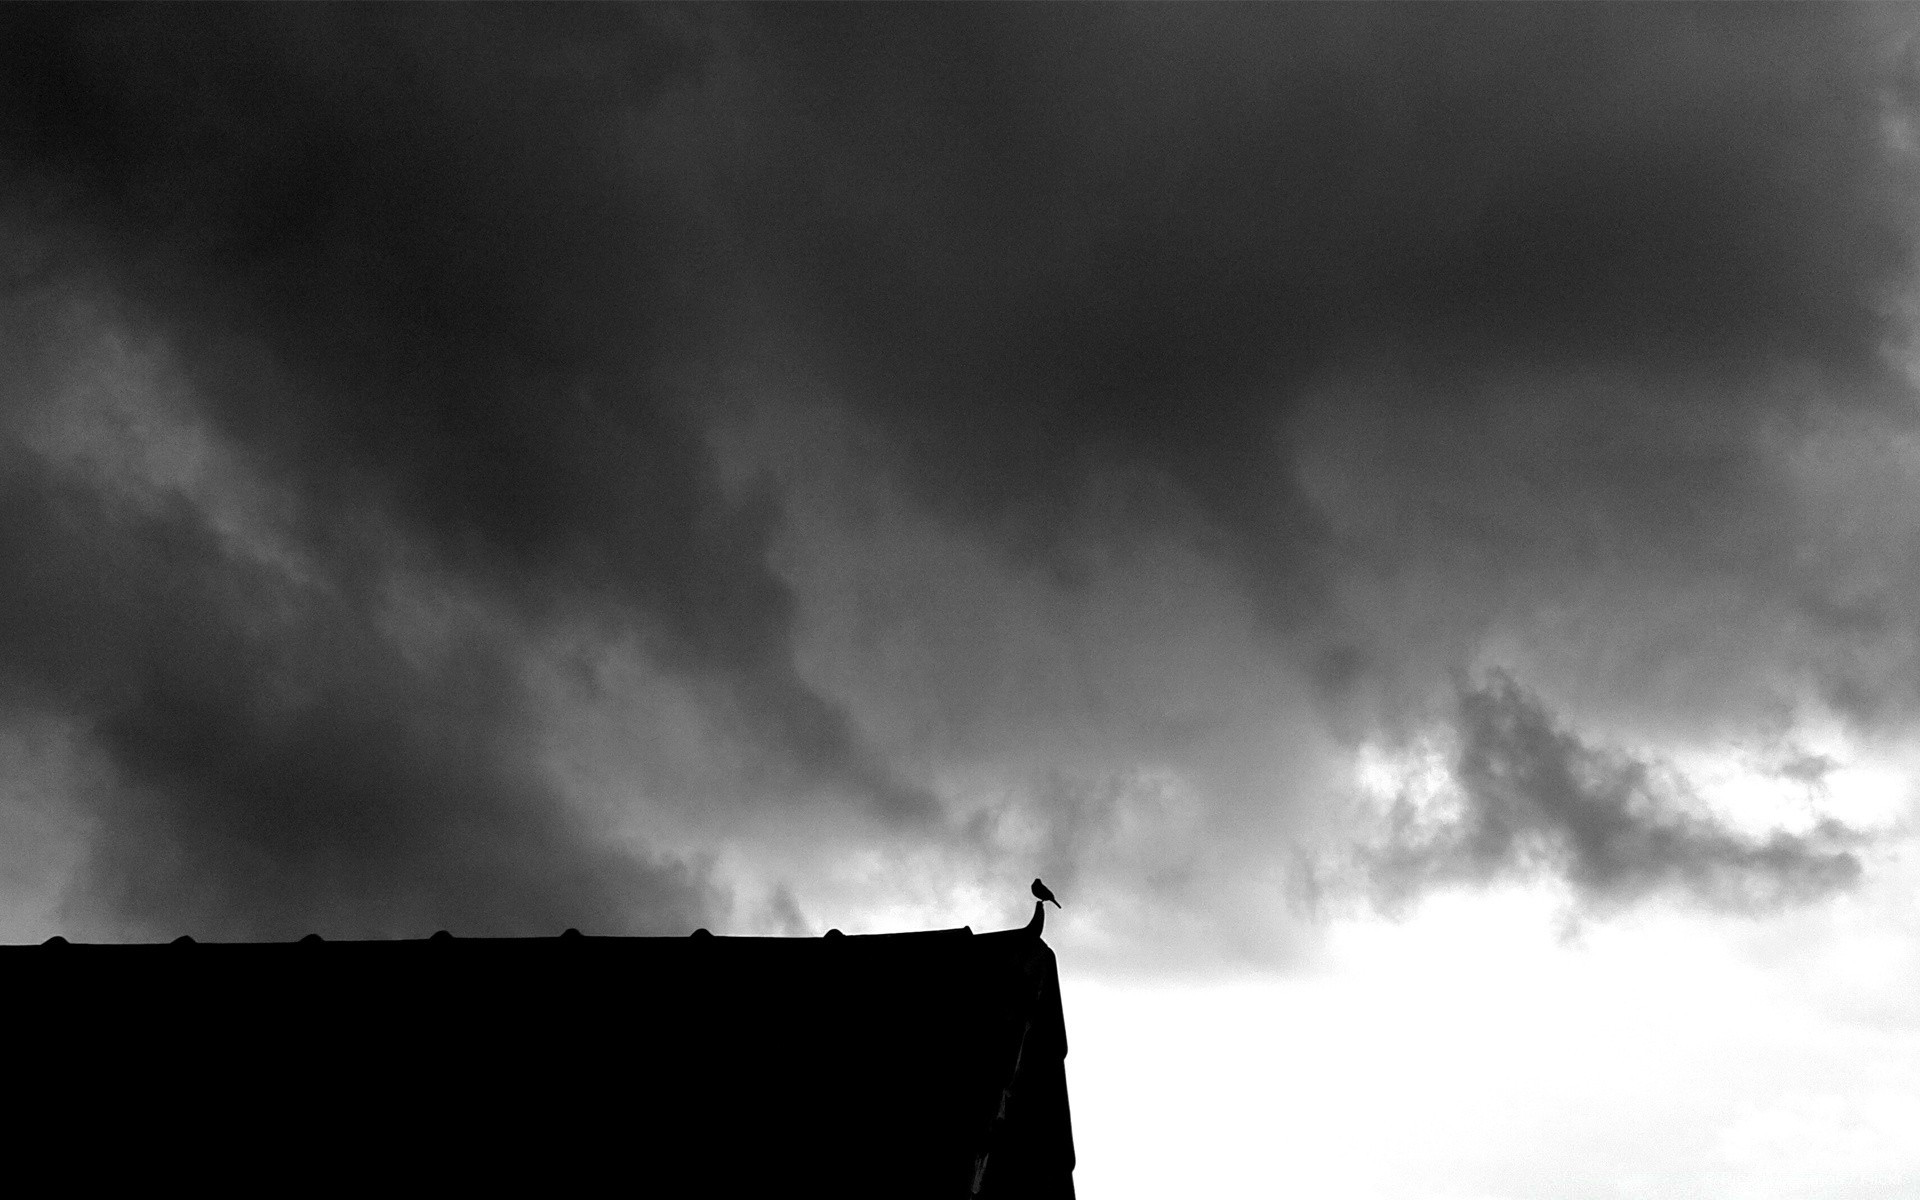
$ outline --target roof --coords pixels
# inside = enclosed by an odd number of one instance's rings
[[[1067,1048],[1055,961],[1037,911],[1029,927],[981,934],[966,929],[825,938],[595,938],[455,939],[443,933],[417,941],[130,945],[0,946],[11,1096],[34,1096],[37,1144],[81,1134],[100,1146],[226,1146],[234,1155],[357,1175],[371,1170],[424,1173],[419,1182],[513,1183],[565,1191],[612,1179],[702,1181],[699,1194],[1044,1197],[1071,1197],[1074,1159],[1064,1066]]]

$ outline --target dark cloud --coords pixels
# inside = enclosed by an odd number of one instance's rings
[[[255,911],[263,928],[298,919],[304,851],[333,858],[341,880],[308,879],[314,898],[365,892],[363,913],[433,911],[492,925],[541,921],[555,907],[525,891],[542,871],[585,873],[583,888],[610,889],[609,866],[550,818],[494,753],[460,765],[498,726],[516,684],[485,652],[458,667],[477,679],[419,678],[372,624],[382,575],[400,566],[441,573],[536,620],[596,609],[638,628],[659,663],[701,680],[752,740],[795,767],[799,784],[851,789],[893,817],[925,817],[931,802],[866,750],[844,713],[798,678],[791,656],[792,597],[765,562],[778,505],[723,494],[692,405],[670,383],[715,318],[696,215],[675,207],[643,127],[650,107],[697,71],[702,49],[681,15],[606,8],[190,10],[168,13],[82,6],[6,13],[0,139],[22,287],[74,287],[109,293],[115,320],[164,346],[195,411],[286,499],[287,532],[335,590],[327,616],[270,636],[148,618],[117,629],[98,607],[43,598],[22,614],[6,673],[67,701],[52,673],[19,657],[58,639],[101,661],[159,655],[189,671],[130,696],[78,703],[99,744],[154,800],[151,810],[114,809],[103,847],[132,860],[124,872],[212,872],[200,910]],[[72,599],[168,586],[226,589],[235,581],[219,559],[141,552],[123,564],[101,552],[74,559],[62,580]],[[526,857],[482,864],[451,850],[472,877],[416,880],[417,902],[390,890],[441,825],[482,858],[523,843]],[[126,912],[197,910],[183,898],[142,894],[101,877],[95,886]],[[255,701],[277,686],[317,694],[263,726]],[[215,811],[256,827],[249,854],[226,854]],[[16,593],[42,546],[27,535],[5,562]],[[246,593],[214,609],[239,626],[273,597]],[[192,529],[186,513],[115,544]],[[113,527],[88,519],[71,536],[107,539]],[[660,912],[676,919],[687,909],[665,889]],[[12,481],[30,513],[34,475]],[[492,870],[503,889],[489,899],[477,887]],[[14,392],[44,400],[16,371]]]
[[[1372,880],[1389,899],[1433,884],[1543,875],[1563,877],[1587,903],[1608,908],[1653,894],[1667,894],[1741,911],[1803,900],[1848,887],[1859,877],[1858,835],[1828,818],[1805,834],[1749,835],[1708,812],[1678,774],[1651,760],[1588,745],[1553,719],[1538,699],[1505,675],[1495,675],[1484,686],[1461,693],[1456,731],[1460,743],[1450,782],[1459,811],[1441,816],[1423,813],[1405,796],[1394,803],[1389,840],[1368,850]]]
[[[929,802],[873,763],[843,715],[795,676],[790,651],[791,598],[765,565],[771,510],[723,497],[696,423],[667,374],[696,354],[715,304],[692,280],[710,265],[694,217],[672,205],[642,127],[649,106],[698,68],[699,45],[671,13],[507,7],[501,9],[154,13],[96,10],[19,13],[8,85],[12,152],[24,171],[50,175],[116,255],[115,281],[168,337],[210,414],[300,487],[309,537],[322,543],[369,509],[398,522],[436,558],[542,611],[602,594],[644,619],[659,658],[678,669],[718,678],[753,731],[825,781],[854,786],[895,812],[925,814]]]
[[[699,870],[671,861],[649,862],[614,847],[567,807],[531,763],[514,662],[501,646],[469,632],[438,645],[395,638],[379,605],[324,584],[302,584],[274,565],[237,556],[184,500],[154,511],[102,497],[14,454],[5,462],[0,548],[12,574],[0,611],[0,642],[10,686],[80,727],[112,764],[87,797],[97,828],[70,914],[84,925],[113,932],[224,937],[421,936],[440,927],[471,934],[551,934],[570,925],[616,932],[677,932],[694,924],[719,898]]]
[[[1456,672],[1493,654],[1552,663],[1556,680],[1641,733],[1715,734],[1782,701],[1776,689],[1830,676],[1859,652],[1854,632],[1814,626],[1835,574],[1808,554],[1832,535],[1782,463],[1782,446],[1838,418],[1910,425],[1910,390],[1889,359],[1912,269],[1911,31],[1887,14],[1819,7],[1379,6],[776,9],[739,39],[757,84],[731,100],[781,135],[732,168],[750,181],[730,210],[778,313],[832,390],[888,436],[900,484],[922,504],[1083,586],[1106,540],[1139,545],[1171,527],[1227,564],[1350,741],[1408,732],[1445,700]],[[1672,813],[1643,830],[1542,826],[1601,840],[1570,860],[1591,895],[1618,897],[1674,886],[1731,904],[1742,887],[1812,895],[1852,866],[1791,841],[1751,843]],[[1059,825],[1076,828],[1081,806],[1060,801]]]
[[[1887,166],[1881,118],[1891,75],[1868,21],[1813,9],[1659,8],[1226,7],[1170,10],[1137,7],[774,11],[762,24],[779,123],[792,139],[741,199],[740,225],[852,392],[917,455],[923,493],[979,516],[1031,510],[1050,520],[1091,464],[1141,460],[1180,482],[1279,597],[1296,588],[1322,531],[1286,479],[1289,413],[1312,380],[1390,361],[1409,374],[1399,404],[1468,421],[1487,376],[1622,370],[1650,381],[1753,382],[1784,358],[1842,373],[1877,372],[1888,290],[1907,268],[1910,240]],[[1743,387],[1718,392],[1723,420],[1746,420]],[[1634,472],[1655,487],[1683,465],[1652,462]]]
[[[204,429],[218,467],[273,497],[265,548],[239,549],[206,496],[165,486],[138,503],[27,446],[75,364],[45,305],[15,303],[1,360],[15,438],[1,603],[16,612],[0,673],[18,701],[77,721],[112,768],[84,898],[110,912],[374,928],[428,914],[497,927],[582,911],[625,926],[683,917],[704,903],[698,874],[610,857],[539,770],[517,658],[558,629],[601,629],[700,696],[731,745],[797,796],[850,792],[902,838],[963,835],[921,779],[1018,759],[1059,834],[1030,849],[1071,879],[1080,832],[1114,826],[1115,779],[1177,763],[1182,733],[1146,698],[999,699],[1022,646],[1060,643],[1135,694],[1199,673],[1190,661],[1249,662],[1277,647],[1350,740],[1426,705],[1489,640],[1582,605],[1581,630],[1610,644],[1697,636],[1646,615],[1685,589],[1741,594],[1777,628],[1804,608],[1811,645],[1897,637],[1902,616],[1781,551],[1799,512],[1768,439],[1843,411],[1893,422],[1908,388],[1887,367],[1910,263],[1910,35],[1894,12],[1843,6],[833,6],[308,6],[10,8],[0,15],[0,265],[15,296],[106,296],[85,324],[159,347],[182,424]],[[1558,806],[1490,801],[1481,837],[1564,842],[1572,876],[1597,895],[1819,874],[1791,853],[1679,817],[1622,826],[1631,771]],[[986,565],[929,536],[915,585],[861,584],[858,534],[808,540],[789,517],[798,492],[819,485],[992,546]],[[1109,627],[1008,629],[1153,572],[1113,566],[1128,553],[1176,566],[1196,546],[1252,604],[1261,647],[1168,581],[1123,620],[1129,644],[1080,649]],[[947,678],[898,679],[804,625],[804,589],[889,618]],[[736,424],[797,429],[810,405],[835,412],[821,452],[722,457]],[[392,623],[396,592],[440,590],[465,616],[426,642]],[[1038,591],[959,630],[937,616],[979,599],[1040,563]],[[1221,825],[1252,825],[1271,785],[1236,767]],[[1070,779],[1049,756],[1073,738],[1125,759]],[[1261,720],[1246,715],[1206,755],[1251,765]],[[932,708],[910,756],[873,734]],[[1506,845],[1473,843],[1434,861],[1505,863]]]

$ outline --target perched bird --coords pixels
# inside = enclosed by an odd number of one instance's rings
[[[1061,907],[1054,895],[1039,878],[1035,878],[1031,885],[1031,893],[1039,902],[1052,902],[1056,908]]]

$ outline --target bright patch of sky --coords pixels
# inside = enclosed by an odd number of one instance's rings
[[[1434,894],[1399,922],[1371,916],[1339,920],[1328,929],[1321,962],[1304,974],[1198,985],[1068,977],[1065,985],[1080,1194],[1090,1197],[1321,1197],[1333,1200],[1692,1200],[1698,1196],[1910,1198],[1920,1184],[1920,994],[1911,865],[1863,895],[1759,924],[1659,910],[1568,927],[1562,896],[1530,888]]]

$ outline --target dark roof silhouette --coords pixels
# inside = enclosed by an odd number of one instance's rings
[[[1067,1046],[1054,959],[1038,906],[1028,927],[979,935],[967,929],[823,938],[599,938],[570,930],[554,938],[329,942],[310,936],[296,943],[49,944],[0,948],[0,1011],[5,1013],[10,1096],[33,1114],[13,1130],[15,1145],[69,1164],[86,1180],[187,1178],[279,1187],[325,1180],[522,1188],[557,1194],[626,1185],[642,1194],[1072,1198],[1074,1157],[1064,1067]]]

